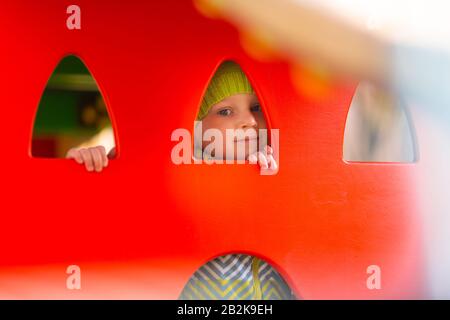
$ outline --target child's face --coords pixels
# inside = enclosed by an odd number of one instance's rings
[[[208,113],[202,120],[203,131],[214,128],[221,131],[224,142],[222,155],[216,154],[216,158],[220,158],[225,159],[224,155],[226,151],[226,129],[241,129],[245,132],[249,129],[253,129],[257,132],[253,142],[251,144],[247,138],[245,144],[245,160],[251,154],[257,151],[258,145],[258,139],[259,129],[266,129],[266,122],[259,103],[257,96],[254,94],[243,93],[230,96],[211,107]],[[234,152],[236,159],[237,151],[236,153],[238,141],[233,141],[235,152]],[[211,142],[207,141],[203,141],[203,149]]]

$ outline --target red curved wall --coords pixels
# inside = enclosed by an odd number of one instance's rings
[[[82,12],[82,29],[70,31],[66,27],[68,1],[2,1],[0,36],[1,104],[0,146],[1,196],[0,207],[0,298],[177,298],[192,273],[207,260],[226,253],[240,251],[260,256],[273,264],[301,298],[412,298],[422,296],[422,264],[420,224],[413,186],[416,170],[415,164],[380,164],[346,163],[342,160],[344,126],[354,87],[336,85],[325,99],[312,100],[294,88],[287,63],[255,61],[241,47],[238,31],[223,21],[209,19],[198,13],[190,1],[129,1],[123,5],[106,1],[76,1]],[[249,76],[262,102],[270,127],[280,129],[280,171],[274,176],[261,176],[254,165],[174,165],[171,161],[171,132],[177,128],[191,129],[204,90],[215,69],[225,59],[235,59]],[[92,72],[106,101],[115,130],[119,155],[102,174],[88,173],[72,160],[31,158],[31,140],[36,109],[49,77],[60,60],[67,54],[77,54]],[[82,273],[82,290],[66,290],[66,267],[72,264],[80,266]],[[368,265],[379,265],[382,272],[382,290],[369,290],[366,285]]]

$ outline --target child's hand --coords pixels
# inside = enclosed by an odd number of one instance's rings
[[[84,163],[87,171],[91,172],[95,170],[97,172],[101,172],[105,166],[106,168],[108,164],[108,159],[105,148],[102,146],[98,146],[96,147],[84,148],[78,149],[74,148],[70,149],[67,153],[66,158],[71,159],[75,159],[76,163],[82,164]]]
[[[261,174],[267,175],[271,175],[276,173],[278,170],[278,166],[273,156],[273,149],[269,146],[265,146],[264,151],[264,152],[259,151],[250,155],[249,155],[248,159],[251,164],[255,164],[257,163],[260,165],[261,169]]]

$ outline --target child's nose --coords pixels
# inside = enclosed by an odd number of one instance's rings
[[[244,114],[241,120],[241,128],[245,129],[246,128],[256,128],[258,124],[257,123],[255,116],[250,112],[248,112]]]

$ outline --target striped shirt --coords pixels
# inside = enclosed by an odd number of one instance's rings
[[[179,299],[184,300],[294,300],[295,296],[282,277],[266,262],[256,257],[243,254],[231,254],[222,256],[208,262],[195,272],[183,289]]]

